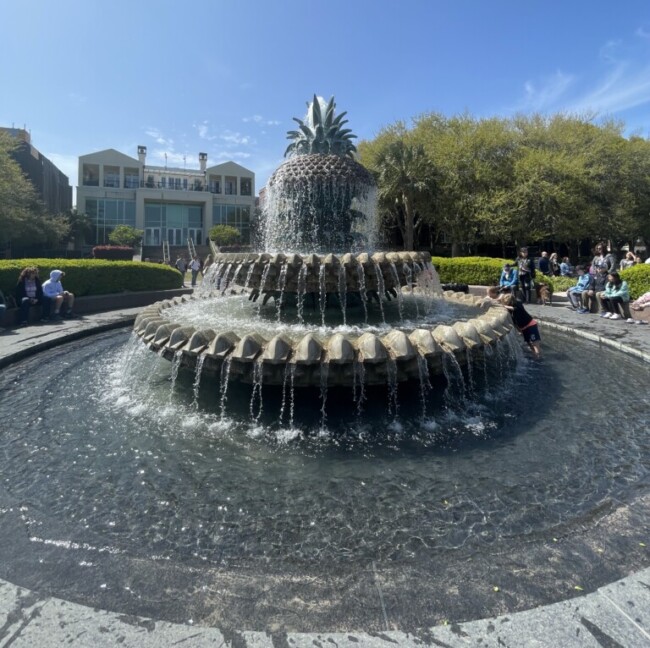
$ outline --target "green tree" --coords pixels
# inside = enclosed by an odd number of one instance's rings
[[[215,242],[219,246],[226,246],[236,244],[240,239],[240,234],[239,230],[231,226],[220,224],[212,227],[209,232],[209,238]]]
[[[373,142],[363,142],[358,146],[362,163],[374,173],[378,186],[378,197],[381,225],[384,230],[399,229],[405,250],[413,250],[423,225],[427,224],[431,219],[431,211],[434,205],[437,178],[435,169],[428,158],[422,145],[414,141],[401,122],[393,126],[383,130]]]
[[[18,143],[6,134],[0,133],[0,245],[5,246],[9,243],[22,243],[42,242],[44,237],[37,223],[44,212],[43,206],[33,185],[26,177],[18,164],[10,155]]]
[[[142,239],[144,233],[142,231],[127,225],[117,225],[111,232],[108,237],[110,242],[115,245],[131,247],[139,245]]]

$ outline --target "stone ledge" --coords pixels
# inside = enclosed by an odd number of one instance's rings
[[[75,298],[74,311],[80,315],[104,312],[128,308],[143,307],[162,300],[193,293],[191,288],[180,288],[180,289],[145,291],[138,291],[84,296]],[[0,326],[8,327],[17,324],[18,308],[7,309],[4,316],[0,321]],[[40,320],[40,309],[31,307],[29,321],[34,322]]]

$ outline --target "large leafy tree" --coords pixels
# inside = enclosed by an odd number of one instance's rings
[[[380,206],[391,221],[400,229],[405,250],[414,250],[415,234],[426,220],[425,211],[433,206],[435,190],[435,171],[422,145],[408,141],[407,137],[394,132],[374,154],[368,162],[371,169],[375,172],[378,182]]]
[[[17,162],[10,155],[18,143],[4,133],[0,133],[0,246],[5,246],[10,243],[41,242],[44,238],[40,225],[44,211],[34,187],[30,181],[26,178]]]

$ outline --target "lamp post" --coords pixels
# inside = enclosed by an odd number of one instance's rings
[[[642,237],[638,237],[635,243],[634,248],[634,255],[641,256],[645,257],[647,249],[644,239]]]

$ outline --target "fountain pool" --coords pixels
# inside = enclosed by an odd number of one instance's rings
[[[573,580],[586,589],[623,575],[637,561],[629,531],[647,525],[649,396],[628,397],[647,377],[647,367],[632,359],[599,349],[599,363],[609,367],[606,400],[593,392],[594,351],[588,344],[554,334],[545,335],[545,359],[538,364],[521,355],[518,341],[502,344],[481,368],[444,378],[431,382],[430,407],[423,412],[418,383],[400,383],[396,410],[386,406],[386,388],[370,388],[361,418],[339,402],[350,397],[350,388],[329,390],[324,421],[319,390],[303,390],[295,401],[294,427],[276,415],[284,400],[281,387],[264,389],[261,416],[250,417],[251,385],[231,385],[228,415],[222,416],[219,385],[208,381],[195,388],[195,374],[181,369],[172,381],[168,362],[146,349],[134,335],[120,331],[48,352],[4,370],[0,379],[0,419],[12,422],[0,440],[0,543],[0,575],[26,587],[105,608],[174,620],[262,629],[278,624],[288,629],[379,629],[386,626],[375,596],[380,583],[388,610],[404,628],[425,627],[447,618],[464,619],[504,608],[491,587],[517,591],[507,609],[519,609],[565,597]]]

